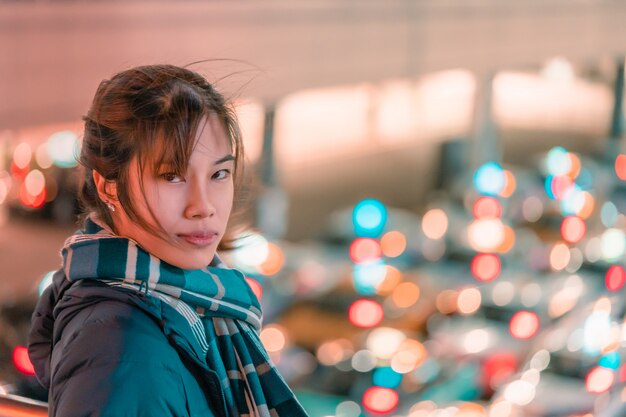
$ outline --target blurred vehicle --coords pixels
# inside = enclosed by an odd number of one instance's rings
[[[538,417],[545,417],[579,415],[600,415],[609,403],[614,411],[620,409],[623,401],[622,388],[626,378],[626,369],[624,362],[626,355],[623,332],[626,304],[622,298],[617,296],[611,297],[601,296],[556,325],[538,339],[520,372],[506,384],[502,386],[494,396],[492,406],[510,409],[509,416]]]

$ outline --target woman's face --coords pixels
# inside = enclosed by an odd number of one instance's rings
[[[137,158],[132,160],[129,167],[129,194],[135,204],[137,214],[157,230],[161,229],[165,232],[165,236],[158,236],[132,221],[122,208],[113,213],[114,223],[119,234],[134,240],[144,249],[167,263],[185,269],[199,269],[207,266],[213,258],[218,245],[224,235],[232,206],[234,189],[233,177],[234,167],[234,156],[224,129],[215,116],[210,116],[202,120],[196,139],[196,144],[191,154],[186,172],[180,176],[173,173],[172,167],[167,165],[167,161],[157,169],[157,176],[153,175],[152,167],[146,164],[144,172],[140,172]],[[139,181],[140,175],[143,180],[143,193]],[[149,212],[147,205],[151,208],[153,215]]]

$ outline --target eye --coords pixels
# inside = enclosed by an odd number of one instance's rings
[[[217,171],[213,176],[212,178],[215,179],[220,180],[228,178],[230,176],[231,172],[229,169],[224,169]]]
[[[164,180],[171,183],[177,183],[184,182],[184,178],[183,178],[179,175],[173,172],[165,172],[167,173],[160,174],[159,177]]]

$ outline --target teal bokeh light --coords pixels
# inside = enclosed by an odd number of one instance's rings
[[[374,199],[365,199],[358,203],[354,208],[352,216],[355,234],[362,237],[378,237],[382,232],[385,226],[387,218],[387,211],[383,203]]]
[[[602,356],[599,361],[599,366],[610,369],[616,370],[620,365],[620,358],[618,353],[614,351],[613,351]]]
[[[374,385],[393,389],[399,386],[402,380],[402,374],[396,372],[390,367],[378,367],[373,373],[373,383]]]
[[[354,265],[353,270],[353,284],[356,291],[361,294],[366,295],[371,295],[376,294],[377,287],[384,281],[387,273],[387,267],[383,260],[378,260]]]
[[[502,167],[497,162],[489,162],[486,163],[476,170],[473,179],[474,185],[477,191],[482,194],[495,196],[499,194],[504,188],[506,181],[505,173]]]
[[[554,176],[564,175],[568,173],[571,169],[571,160],[569,156],[568,151],[562,147],[554,147],[549,151],[547,155],[546,160],[547,169],[550,174]]]

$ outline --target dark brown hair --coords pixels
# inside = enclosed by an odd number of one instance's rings
[[[105,203],[100,199],[93,178],[94,169],[107,180],[116,184],[119,202],[132,220],[153,233],[162,234],[164,230],[155,230],[147,221],[137,214],[136,207],[129,194],[129,163],[136,156],[141,172],[149,165],[154,171],[163,160],[171,161],[176,174],[184,174],[193,149],[197,131],[204,117],[216,116],[224,129],[235,157],[235,196],[231,218],[238,218],[243,207],[240,194],[243,174],[243,147],[239,128],[233,108],[217,90],[201,75],[188,69],[171,65],[146,65],[125,70],[100,83],[88,113],[83,118],[85,125],[81,152],[79,160],[85,170],[79,196],[85,216],[94,213],[109,227],[116,232],[111,215]],[[232,249],[233,236],[227,236],[221,241],[219,249]],[[143,184],[140,178],[141,190]]]

